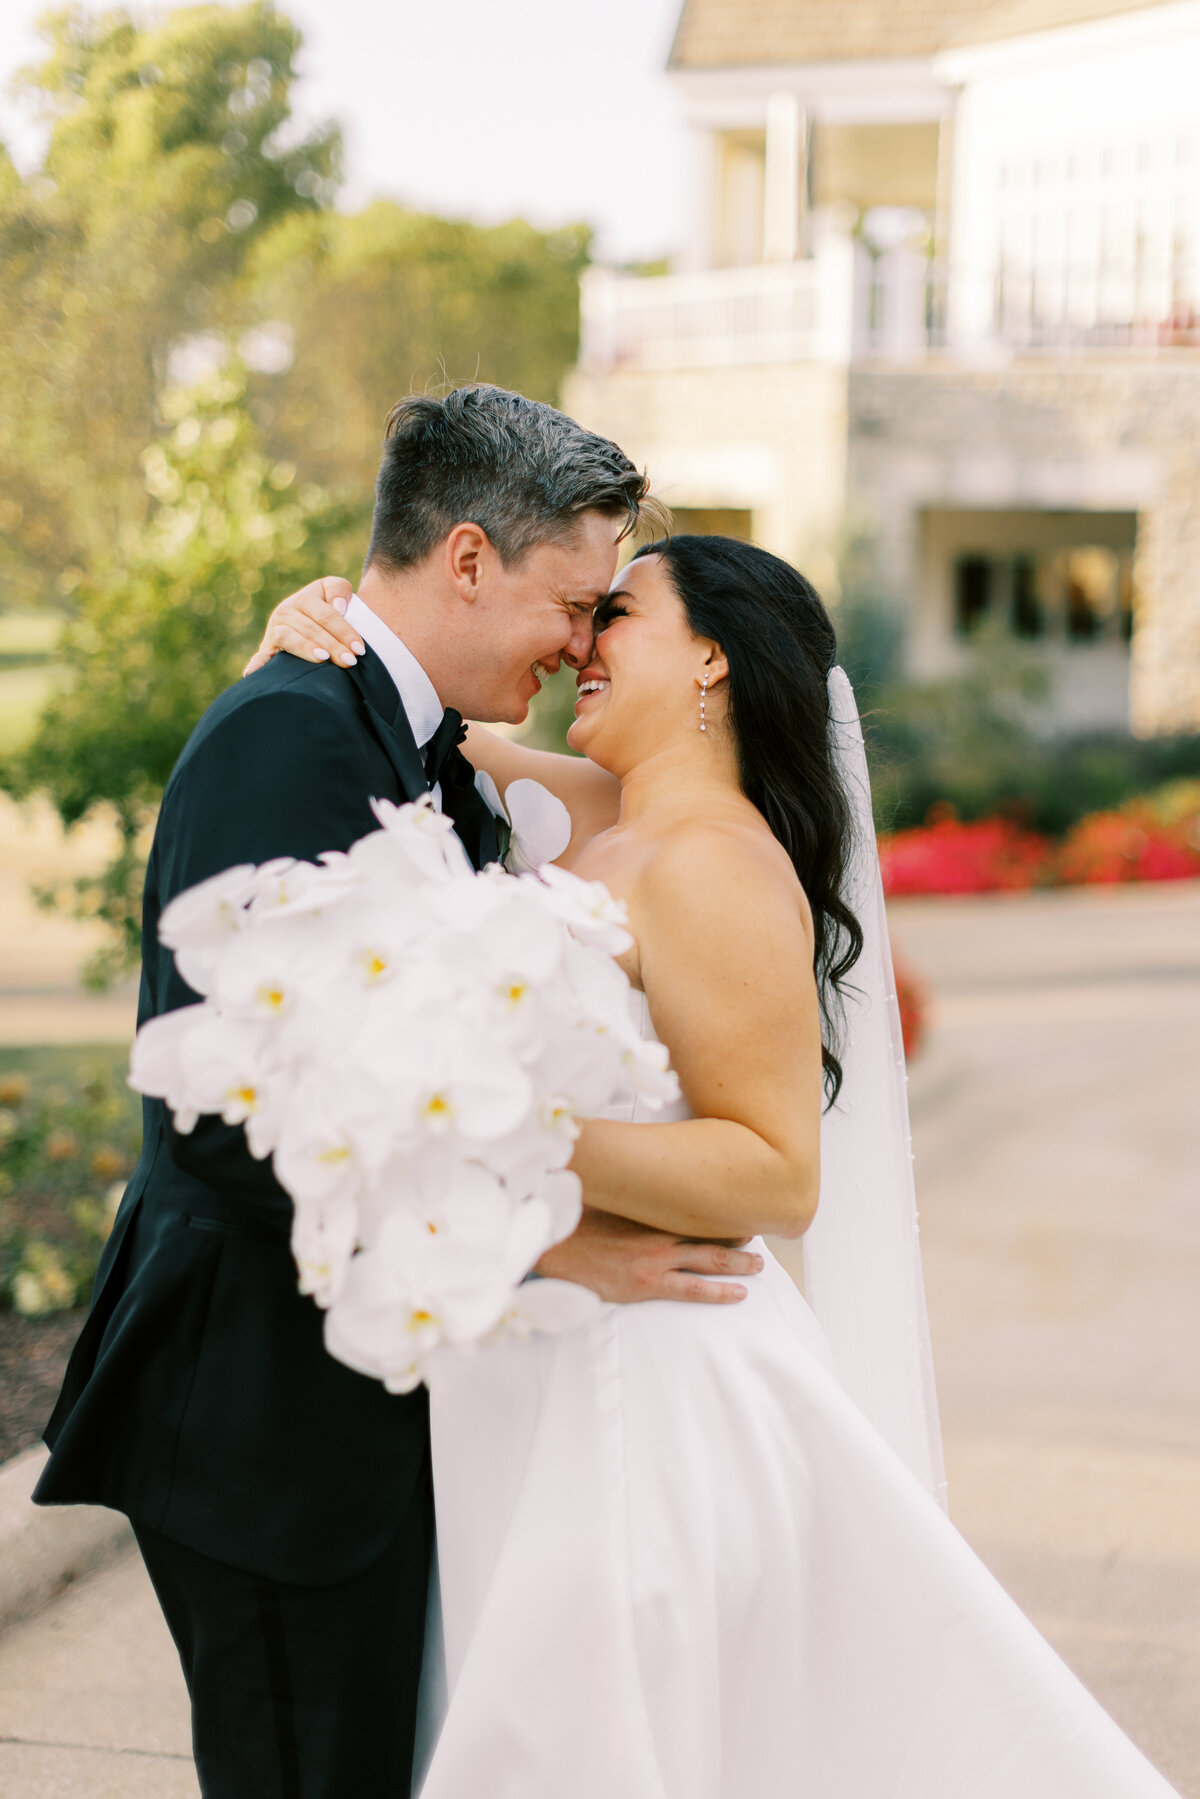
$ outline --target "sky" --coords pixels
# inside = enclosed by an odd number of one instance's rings
[[[337,119],[345,131],[347,180],[338,204],[352,210],[381,194],[426,210],[488,223],[519,215],[544,228],[584,219],[596,228],[600,257],[618,262],[652,259],[677,249],[683,236],[684,134],[675,100],[662,71],[681,0],[279,0],[305,33],[295,110],[302,121]],[[15,71],[38,58],[33,24],[49,0],[4,0],[0,10],[0,137],[23,168],[37,159],[39,136],[37,125],[7,90]]]

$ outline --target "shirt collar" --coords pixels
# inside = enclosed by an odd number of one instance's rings
[[[444,708],[425,670],[402,641],[356,593],[347,605],[346,620],[379,657],[395,685],[418,748],[423,751],[441,722]]]

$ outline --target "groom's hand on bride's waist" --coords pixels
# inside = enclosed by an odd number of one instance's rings
[[[760,1272],[764,1263],[759,1255],[715,1242],[699,1242],[664,1233],[607,1213],[585,1208],[579,1225],[571,1237],[547,1251],[537,1266],[537,1272],[547,1278],[569,1280],[593,1290],[604,1300],[623,1303],[662,1299],[713,1305],[736,1303],[747,1296],[747,1288],[739,1282]],[[711,1276],[732,1277],[714,1281]]]

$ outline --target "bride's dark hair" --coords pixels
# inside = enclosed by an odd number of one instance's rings
[[[728,715],[737,748],[741,788],[788,852],[811,907],[815,934],[814,962],[821,1012],[825,1087],[831,1104],[841,1087],[842,1069],[836,1050],[841,1019],[841,988],[863,947],[862,927],[842,897],[851,845],[851,809],[833,761],[827,679],[836,657],[836,636],[825,607],[812,585],[785,561],[753,545],[720,536],[679,535],[642,547],[634,559],[653,554],[663,557],[693,633],[719,642],[728,660]]]

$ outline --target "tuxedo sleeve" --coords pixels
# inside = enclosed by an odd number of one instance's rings
[[[323,850],[343,850],[378,825],[369,805],[380,769],[369,753],[369,739],[332,705],[300,693],[284,691],[249,700],[214,727],[177,772],[165,798],[159,831],[157,879],[162,907],[183,890],[231,866],[285,856],[315,861]],[[268,1162],[253,1158],[243,1131],[209,1115],[186,1135],[169,1126],[169,1152],[178,1166],[208,1184],[241,1193],[250,1203],[267,1201],[272,1215],[289,1203]],[[156,956],[157,1011],[171,1011],[198,999],[176,970],[172,954],[165,946],[145,944],[144,954]]]

